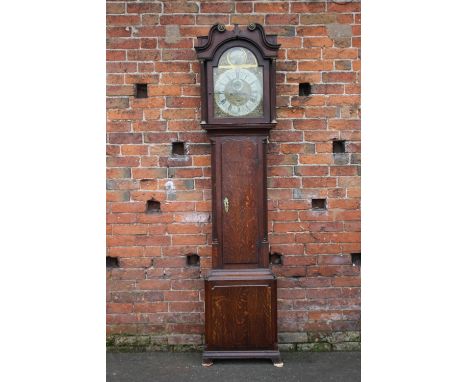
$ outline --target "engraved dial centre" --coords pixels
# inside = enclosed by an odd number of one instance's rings
[[[222,73],[218,78],[215,85],[215,100],[220,109],[226,113],[233,116],[242,116],[250,113],[257,108],[262,98],[262,88],[259,80],[256,75],[247,69],[240,68],[228,70]]]

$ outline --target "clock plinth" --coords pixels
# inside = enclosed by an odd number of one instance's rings
[[[197,54],[201,64],[201,96],[202,100],[201,125],[207,132],[211,143],[212,187],[212,224],[213,228],[212,257],[212,268],[205,280],[205,350],[203,354],[203,366],[210,366],[215,358],[270,358],[277,367],[282,365],[277,343],[277,290],[276,279],[269,266],[269,248],[267,223],[266,164],[267,141],[270,129],[275,128],[275,60],[279,46],[276,42],[276,36],[266,34],[260,25],[252,24],[245,30],[240,30],[237,26],[231,31],[220,25],[213,26],[208,36],[198,38]]]

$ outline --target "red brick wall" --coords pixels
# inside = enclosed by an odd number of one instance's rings
[[[281,48],[279,52],[277,82],[278,125],[271,133],[268,158],[269,238],[272,253],[280,253],[284,264],[272,266],[278,278],[278,308],[280,340],[283,349],[319,350],[314,343],[319,342],[322,350],[355,348],[359,341],[360,319],[360,266],[352,266],[350,254],[360,252],[360,2],[326,1],[107,1],[107,210],[108,256],[118,258],[119,267],[107,269],[107,330],[111,345],[142,346],[155,349],[169,345],[202,344],[204,311],[203,278],[211,266],[210,248],[211,230],[210,147],[205,133],[200,127],[199,68],[193,47],[197,36],[206,35],[211,25],[220,21],[230,27],[235,23],[243,25],[254,22],[264,25],[267,33],[277,34]],[[148,98],[134,98],[136,83],[148,83]],[[147,213],[146,201],[152,198],[161,202],[161,213]],[[171,153],[173,141],[185,142],[186,155],[176,156]],[[311,83],[311,96],[298,96],[299,83]],[[187,253],[200,255],[200,266],[187,266]],[[333,140],[344,140],[345,153],[333,153]],[[312,199],[326,199],[326,210],[312,209]]]

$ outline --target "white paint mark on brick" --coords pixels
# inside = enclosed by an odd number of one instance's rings
[[[175,192],[175,186],[173,181],[171,180],[170,180],[165,183],[165,187],[166,191],[170,193]]]
[[[209,220],[209,213],[186,213],[188,214],[184,214],[183,219],[184,222],[201,223],[210,221]]]

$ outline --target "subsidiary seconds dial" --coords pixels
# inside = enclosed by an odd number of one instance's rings
[[[214,98],[217,105],[223,112],[230,116],[236,117],[248,115],[254,111],[259,105],[263,98],[262,85],[259,77],[256,73],[245,68],[237,68],[227,70],[221,73],[216,80],[214,88],[215,97]]]

